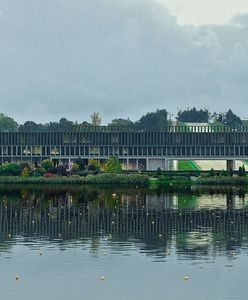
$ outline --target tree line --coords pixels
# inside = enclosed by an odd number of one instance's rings
[[[84,121],[80,123],[71,121],[65,118],[61,118],[58,122],[52,122],[44,124],[33,122],[35,121],[27,121],[23,124],[19,124],[12,118],[0,112],[0,132],[26,132],[49,131],[66,131],[79,129],[86,126],[100,126],[102,123],[102,119],[99,112],[94,112],[91,116],[91,122]],[[185,110],[179,110],[174,122],[175,122],[179,125],[186,123],[212,123],[219,125],[234,127],[242,126],[243,122],[240,117],[233,113],[230,108],[226,113],[212,113],[205,109],[197,109],[195,107]],[[114,119],[107,125],[137,129],[151,129],[149,130],[163,129],[175,123],[167,117],[170,115],[166,109],[159,109],[153,112],[149,112],[144,115],[137,121],[133,121],[129,119],[119,118]]]

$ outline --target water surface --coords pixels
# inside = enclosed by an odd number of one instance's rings
[[[248,239],[248,197],[246,189],[213,187],[209,188],[194,187],[190,188],[184,187],[168,190],[163,188],[145,189],[140,188],[53,186],[0,186],[0,281],[1,299],[9,300],[16,299],[22,300],[31,299],[41,300],[52,299],[101,299],[105,300],[120,299],[171,299],[215,299],[246,299]],[[20,280],[15,280],[18,273]]]

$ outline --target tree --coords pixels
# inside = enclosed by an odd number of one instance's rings
[[[241,167],[240,165],[239,169],[238,174],[241,178],[242,177],[246,176],[246,171],[244,165]]]
[[[0,113],[0,131],[2,132],[6,132],[17,131],[18,127],[18,125],[16,121],[12,118],[2,113]]]
[[[74,162],[79,166],[79,171],[81,171],[85,170],[86,164],[86,160],[81,158],[82,157],[78,157]]]
[[[98,112],[94,112],[91,116],[91,124],[95,126],[100,126],[102,121],[101,116],[100,118],[100,113]]]
[[[53,162],[51,160],[47,159],[46,159],[42,161],[41,166],[41,167],[45,169],[46,172],[53,168]]]
[[[98,161],[94,159],[89,159],[88,166],[88,171],[100,171],[100,169],[101,165],[100,165],[99,161]]]
[[[124,119],[120,118],[118,119],[114,119],[111,121],[112,122],[107,125],[111,126],[126,127],[133,127],[134,125],[134,123],[128,118],[129,119]]]
[[[205,109],[205,110],[202,109],[198,110],[196,110],[195,106],[194,108],[182,111],[181,109],[178,113],[177,120],[182,122],[199,123],[208,123],[209,121],[210,115],[209,111]]]
[[[242,126],[242,121],[237,115],[233,113],[231,109],[229,109],[229,110],[226,114],[223,121],[224,124],[231,127],[235,127]]]
[[[141,118],[137,123],[136,121],[136,126],[140,128],[155,129],[163,129],[167,127],[168,125],[168,119],[167,121],[168,114],[166,110],[164,109],[162,110],[158,110],[155,112],[150,112],[143,116]]]
[[[74,125],[75,126],[73,122],[71,121],[69,121],[65,118],[61,118],[59,122],[59,126],[60,130],[66,131],[69,130],[73,129]]]
[[[9,163],[7,162],[0,166],[0,175],[9,176],[17,176],[21,174],[21,165],[16,163]]]
[[[104,171],[110,173],[120,173],[122,170],[121,165],[118,158],[114,156],[110,157],[109,157],[106,162],[104,166]]]
[[[77,174],[79,171],[79,165],[78,164],[74,162],[72,165],[71,170],[71,171],[73,174]]]
[[[38,131],[43,131],[43,126],[42,124],[38,124],[32,121],[26,121],[23,125],[19,125],[19,131],[31,132]]]

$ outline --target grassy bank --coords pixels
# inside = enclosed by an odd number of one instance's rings
[[[190,171],[195,170],[200,170],[200,168],[194,161],[188,160],[179,160],[178,163],[178,170]]]
[[[128,185],[132,185],[145,186],[149,185],[149,180],[148,176],[144,175],[134,174],[99,174],[97,175],[89,175],[85,177],[75,176],[70,176],[66,177],[60,176],[48,177],[50,178],[42,177],[32,177],[10,176],[0,176],[0,184],[103,184]]]
[[[205,178],[199,177],[192,181],[194,184],[203,185],[231,185],[242,186],[247,185],[248,187],[248,178],[246,177],[240,177],[222,176],[215,176],[213,177],[209,177]]]
[[[218,186],[216,185],[222,186],[220,185],[227,186],[248,186],[248,178],[246,177],[239,177],[223,176],[203,177],[201,176],[197,177],[193,177],[181,176],[183,177],[175,176],[162,176],[158,178],[150,178],[150,181],[151,185],[166,185],[164,186],[181,185],[187,186],[194,185],[199,185]]]
[[[153,185],[163,185],[167,186],[176,185],[190,185],[192,184],[192,180],[189,178],[185,177],[181,177],[163,176],[164,177],[154,178],[150,178],[150,184]]]

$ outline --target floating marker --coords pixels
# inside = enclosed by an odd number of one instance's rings
[[[104,278],[106,277],[102,276],[100,278],[102,281],[106,279]]]
[[[188,281],[186,280],[189,280],[189,277],[187,276],[185,276],[184,279],[184,280]]]
[[[19,279],[19,275],[17,273],[16,277],[16,281],[20,280]]]

